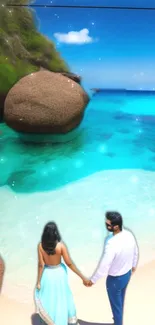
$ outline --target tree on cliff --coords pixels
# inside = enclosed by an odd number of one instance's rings
[[[67,65],[56,50],[54,43],[37,31],[37,18],[34,11],[25,7],[6,7],[6,4],[29,4],[31,0],[4,0],[5,6],[0,6],[0,110],[2,109],[3,103],[6,95],[11,87],[21,78],[26,75],[39,70],[41,67],[54,72],[68,72],[68,67]]]

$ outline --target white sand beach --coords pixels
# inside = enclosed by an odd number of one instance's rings
[[[155,261],[152,262],[142,267],[138,268],[136,272],[132,277],[127,291],[124,315],[124,325],[148,325],[155,324],[154,302],[155,300]],[[87,288],[82,285],[80,280],[77,277],[71,284],[77,308],[77,312],[79,319],[92,322],[112,323],[110,307],[105,288],[105,279],[101,280],[97,284],[90,288]],[[2,295],[0,298],[0,309],[1,307],[0,318],[1,324],[6,325],[39,325],[39,322],[32,322],[31,318],[35,311],[34,304],[26,304],[17,302]]]
[[[113,209],[120,211],[123,215],[125,227],[131,228],[137,239],[140,251],[140,257],[138,269],[132,280],[127,294],[124,325],[138,325],[155,324],[154,302],[155,298],[155,262],[153,262],[155,255],[155,239],[154,235],[155,223],[155,202],[154,198],[155,188],[155,173],[138,170],[120,170],[118,171],[104,171],[70,184],[55,191],[27,194],[21,194],[13,192],[7,187],[0,187],[0,227],[2,235],[0,239],[1,254],[6,264],[6,269],[0,303],[1,312],[0,317],[3,325],[27,325],[31,324],[31,316],[35,311],[33,300],[33,289],[35,284],[37,271],[37,259],[36,249],[44,224],[50,220],[55,220],[69,249],[74,262],[86,276],[90,276],[94,270],[103,250],[103,241],[106,234],[104,222],[104,214],[106,210]],[[74,274],[69,272],[70,283],[73,291],[77,308],[77,313],[79,318],[87,321],[112,323],[112,316],[104,285],[105,279],[101,280],[93,288],[85,288]]]

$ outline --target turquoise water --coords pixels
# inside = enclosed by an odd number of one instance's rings
[[[0,125],[0,226],[1,233],[0,240],[1,253],[6,263],[6,271],[4,287],[4,293],[13,298],[28,302],[32,300],[37,270],[37,252],[36,248],[42,232],[43,226],[50,220],[56,221],[73,259],[82,272],[88,276],[92,274],[100,257],[106,232],[104,224],[104,214],[106,210],[117,210],[122,213],[125,226],[131,229],[136,236],[140,249],[140,264],[147,263],[155,257],[155,239],[154,235],[155,223],[155,134],[155,93],[143,93],[105,92],[94,95],[88,107],[84,120],[78,129],[65,136],[50,137],[50,141],[47,144],[47,137],[41,138],[42,143],[38,144],[32,143],[30,137],[18,135],[3,124]],[[30,142],[22,142],[26,140]]]
[[[0,124],[0,186],[8,185],[13,191],[21,193],[52,190],[60,187],[99,171],[111,169],[141,169],[155,171],[155,92],[120,92],[102,92],[94,95],[86,111],[85,117],[82,123],[78,129],[65,136],[54,138],[44,137],[44,143],[36,144],[29,143],[22,140],[31,140],[28,136],[24,138],[11,131],[6,125]],[[41,140],[43,143],[43,136]]]

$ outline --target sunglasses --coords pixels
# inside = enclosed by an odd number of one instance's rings
[[[115,226],[118,226],[114,224],[109,225],[109,224],[105,222],[106,227],[111,228]]]

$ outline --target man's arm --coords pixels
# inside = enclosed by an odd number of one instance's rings
[[[133,258],[132,269],[133,273],[135,271],[138,263],[139,257],[139,251],[138,246],[136,240],[135,241],[134,254]]]
[[[110,268],[115,257],[115,251],[114,247],[111,242],[110,240],[109,240],[106,245],[105,250],[98,266],[96,270],[90,280],[94,284],[102,277],[107,274]]]

